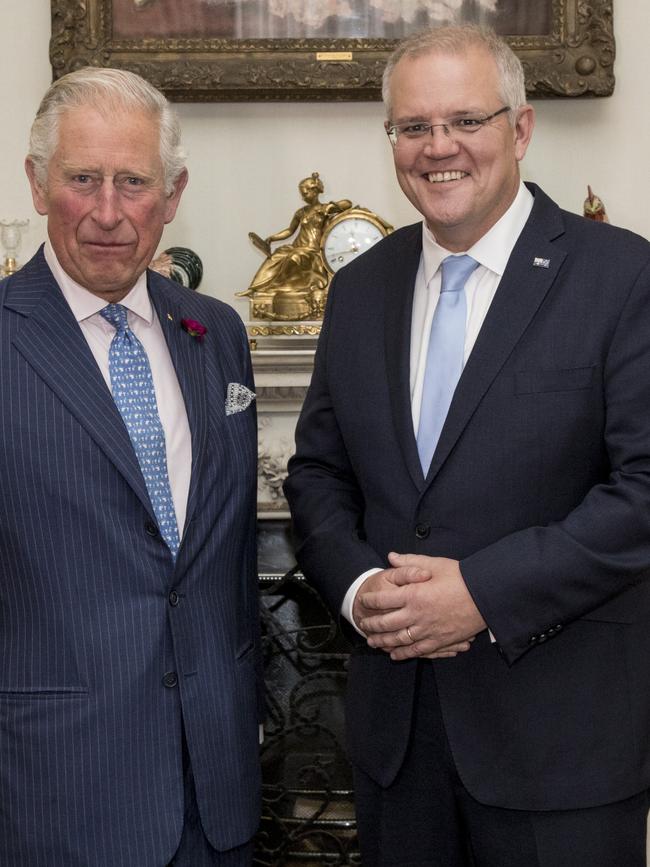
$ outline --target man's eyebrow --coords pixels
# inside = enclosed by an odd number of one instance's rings
[[[82,164],[76,164],[61,162],[61,169],[67,174],[74,175],[78,174],[117,178],[128,177],[136,177],[153,181],[157,178],[156,174],[135,168],[122,168],[115,171],[114,173],[105,175],[101,169],[97,167],[86,167]]]
[[[480,115],[488,113],[483,107],[474,106],[452,112],[446,117],[450,118],[459,117],[467,115]]]
[[[417,114],[415,115],[411,115],[399,117],[394,119],[390,121],[391,124],[396,125],[400,125],[405,123],[422,122],[428,122],[428,117],[423,114]]]
[[[98,174],[100,170],[95,167],[85,166],[82,164],[76,164],[65,162],[61,162],[61,169],[67,173],[76,174]]]
[[[485,109],[476,106],[458,109],[443,116],[447,120],[468,115],[478,115],[486,113]],[[422,122],[430,122],[430,114],[419,113],[419,114],[410,115],[399,117],[390,121],[391,125],[400,125],[405,123]]]

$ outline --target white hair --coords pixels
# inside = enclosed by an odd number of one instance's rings
[[[391,112],[390,97],[390,82],[396,66],[403,59],[438,52],[452,54],[459,54],[471,47],[482,47],[494,58],[499,78],[499,94],[504,104],[510,107],[508,115],[510,123],[514,125],[517,110],[527,103],[523,68],[521,62],[506,42],[497,35],[492,28],[482,25],[467,23],[463,24],[435,27],[412,35],[401,41],[389,58],[383,74],[382,87],[382,96],[388,120]]]
[[[177,115],[164,95],[143,78],[129,71],[110,68],[86,67],[65,75],[52,84],[42,99],[31,129],[28,158],[32,161],[37,182],[44,190],[47,185],[48,164],[58,144],[60,117],[70,108],[88,107],[111,114],[120,110],[145,112],[158,121],[160,137],[160,155],[163,165],[165,189],[167,194],[171,193],[174,184],[185,167],[185,152],[181,145],[180,124]]]

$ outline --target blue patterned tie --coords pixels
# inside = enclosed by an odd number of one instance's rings
[[[161,534],[175,559],[179,546],[179,535],[168,475],[164,432],[159,416],[150,365],[144,348],[138,339],[128,327],[126,308],[120,304],[110,304],[99,312],[116,330],[109,351],[109,367],[113,397],[126,426],[142,472]]]
[[[423,471],[426,476],[446,418],[463,366],[466,314],[465,282],[478,263],[468,255],[450,256],[443,260],[440,297],[432,320],[423,387],[421,409],[417,437],[418,451]]]

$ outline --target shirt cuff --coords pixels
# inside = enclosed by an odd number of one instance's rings
[[[349,588],[344,598],[341,608],[341,614],[354,628],[361,636],[366,637],[364,633],[358,627],[353,618],[353,606],[358,590],[367,578],[376,573],[382,571],[382,568],[377,567],[368,570],[358,577]]]

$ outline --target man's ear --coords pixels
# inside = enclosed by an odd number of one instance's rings
[[[165,220],[165,224],[170,223],[174,218],[183,191],[188,181],[188,171],[184,168],[174,183],[172,191],[168,196],[166,201]]]
[[[48,211],[48,199],[45,191],[37,179],[35,167],[32,160],[28,157],[25,161],[25,169],[29,180],[34,207],[38,214],[43,215],[47,215]]]
[[[518,161],[523,159],[531,139],[535,123],[535,111],[531,105],[527,104],[519,109],[516,123],[514,128],[515,140],[515,154]]]

